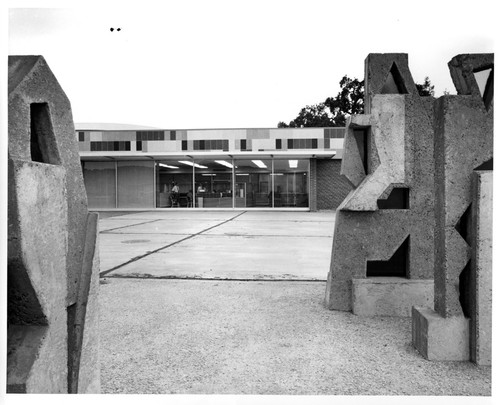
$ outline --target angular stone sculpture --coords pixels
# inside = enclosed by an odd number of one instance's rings
[[[435,208],[436,228],[435,233],[434,298],[434,310],[419,307],[413,308],[413,343],[422,355],[430,360],[472,360],[479,364],[491,364],[491,232],[493,136],[493,54],[457,55],[448,63],[458,96],[444,96],[436,100],[435,115],[435,179],[436,201]],[[479,87],[475,75],[483,70],[489,72],[482,92]]]
[[[42,56],[10,56],[9,60],[8,99],[9,104],[8,197],[8,327],[7,392],[42,393],[99,393],[100,387],[98,350],[98,278],[99,266],[97,244],[97,215],[89,213],[81,170],[70,103]]]
[[[416,305],[429,305],[433,298],[434,217],[433,108],[434,98],[419,95],[408,67],[407,54],[370,54],[365,61],[365,114],[352,116],[347,125],[341,173],[356,187],[337,209],[331,265],[327,283],[326,306],[331,309],[351,311],[358,314],[411,316],[411,306]]]

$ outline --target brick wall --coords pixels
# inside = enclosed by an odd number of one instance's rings
[[[329,209],[336,209],[353,188],[351,184],[344,176],[340,174],[341,161],[340,159],[330,160],[324,160],[320,159],[316,160],[315,169],[315,190],[311,187],[311,192],[316,191],[315,207],[311,206],[311,211]],[[312,163],[311,165],[311,179],[313,178]],[[313,180],[311,180],[311,186],[313,185]]]

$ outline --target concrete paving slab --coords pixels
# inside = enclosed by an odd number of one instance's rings
[[[332,239],[324,237],[284,237],[274,236],[266,237],[214,235],[208,235],[202,234],[117,269],[108,275],[119,276],[174,277],[185,278],[262,279],[326,280],[330,263],[330,254]]]
[[[99,232],[114,230],[114,229],[128,227],[142,224],[146,222],[148,223],[156,220],[152,219],[139,219],[117,218],[106,218],[108,219],[103,219],[99,221]]]
[[[223,235],[223,234],[233,236],[239,235],[268,236],[272,235],[281,236],[315,236],[332,237],[333,233],[333,222],[327,221],[313,221],[307,220],[303,221],[269,220],[265,219],[255,220],[247,220],[239,219],[245,217],[243,216],[233,221],[224,224],[218,227],[208,231],[204,234]]]
[[[307,221],[311,221],[315,222],[322,221],[330,222],[335,221],[335,211],[302,212],[298,211],[246,211],[245,214],[235,219],[236,222],[240,220],[247,221],[288,221],[293,222],[297,221],[302,222]]]
[[[153,222],[145,223],[144,222],[130,227],[113,230],[113,233],[147,234],[174,234],[189,235],[196,234],[219,224],[224,221],[218,220],[210,220],[198,218],[192,219],[180,219],[176,218],[174,219],[158,219]]]
[[[205,278],[291,280],[325,280],[328,274],[334,226],[334,214],[330,212],[313,213],[305,212],[251,212],[219,211],[215,212],[193,211],[187,212],[179,211],[143,212],[123,214],[102,219],[100,246],[101,258],[101,272],[118,267],[106,275],[112,277]],[[178,241],[182,242],[156,252],[156,250]]]
[[[106,271],[117,266],[127,262],[135,257],[143,255],[149,252],[171,244],[186,237],[185,235],[163,235],[147,234],[141,235],[131,234],[101,233],[99,237],[100,239],[100,272]]]
[[[125,213],[121,212],[119,216],[113,216],[108,219],[117,219],[121,218],[134,219],[143,219],[145,220],[160,219],[193,220],[193,219],[202,220],[210,220],[223,221],[243,213],[239,211],[201,211],[189,209],[172,209],[170,210],[162,210],[146,211]],[[107,212],[102,215],[108,216]]]

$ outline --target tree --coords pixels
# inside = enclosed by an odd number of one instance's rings
[[[420,96],[434,96],[434,85],[431,85],[430,79],[426,76],[423,84],[420,84],[416,83],[416,86]]]
[[[355,114],[362,114],[364,110],[364,81],[360,81],[356,78],[352,79],[345,75],[339,83],[341,89],[336,97],[329,97],[322,103],[307,106],[301,110],[296,118],[287,124],[281,121],[278,124],[278,128],[285,128],[289,127],[293,128],[308,127],[341,127],[345,126],[347,116]],[[434,96],[434,87],[431,83],[429,77],[425,77],[424,84],[415,84],[420,96]]]

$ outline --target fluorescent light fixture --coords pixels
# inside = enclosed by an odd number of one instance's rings
[[[202,176],[216,177],[215,176],[217,175],[215,174],[202,174]]]
[[[230,163],[223,160],[215,160],[215,162],[219,164],[229,168],[233,168],[233,165]]]
[[[194,163],[190,161],[180,161],[178,162],[187,165],[197,167],[195,168],[207,169],[208,167]]]
[[[297,168],[298,166],[298,160],[289,160],[289,164],[290,168]]]
[[[282,173],[273,173],[270,175],[275,176],[281,176],[284,174]]]
[[[260,168],[267,168],[267,166],[260,160],[252,160],[253,163]]]
[[[249,176],[249,173],[236,173],[236,176]]]
[[[165,167],[166,168],[177,169],[180,167],[168,165],[167,164],[159,163],[159,166]]]

